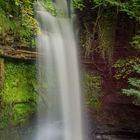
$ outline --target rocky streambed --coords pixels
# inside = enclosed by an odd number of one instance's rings
[[[118,96],[118,97],[110,95],[104,97],[102,106],[100,111],[99,112],[95,112],[92,110],[88,110],[89,114],[88,117],[89,123],[88,121],[89,127],[88,125],[89,130],[88,130],[90,137],[89,139],[92,140],[140,140],[140,107],[132,104],[128,98],[126,97],[122,97]]]

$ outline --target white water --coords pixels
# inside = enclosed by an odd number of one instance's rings
[[[81,107],[81,95],[80,88],[78,63],[77,54],[77,48],[76,41],[74,35],[72,26],[69,18],[68,17],[68,10],[67,5],[65,0],[59,0],[55,3],[63,10],[65,17],[55,17],[46,11],[44,9],[41,5],[38,5],[37,18],[40,24],[41,33],[37,40],[39,57],[38,63],[39,67],[39,81],[40,89],[39,91],[40,95],[38,113],[38,126],[37,135],[35,140],[83,140],[82,110]]]

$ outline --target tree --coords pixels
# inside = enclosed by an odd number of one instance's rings
[[[105,86],[109,89],[107,85],[107,82],[111,89],[111,86],[112,88],[111,81],[113,75],[112,72],[112,68],[113,66],[113,71],[115,71],[115,78],[118,79],[126,79],[132,76],[135,72],[133,68],[134,63],[138,64],[140,63],[137,51],[136,52],[135,47],[136,49],[140,47],[139,42],[140,42],[139,29],[138,25],[140,21],[140,15],[139,11],[140,7],[140,1],[138,0],[130,0],[126,1],[120,0],[93,0],[89,1],[85,0],[73,0],[74,6],[78,14],[80,13],[81,14],[80,19],[80,23],[82,27],[82,33],[81,46],[83,46],[85,53],[87,58],[92,57],[93,64],[94,64],[98,72],[102,75]],[[121,16],[127,17],[128,21],[132,20],[133,21],[133,25],[135,29],[131,36],[132,37],[129,41],[131,40],[130,45],[131,45],[130,50],[131,51],[135,51],[135,55],[133,56],[130,55],[122,58],[114,58],[115,50],[115,43],[117,25],[120,21]],[[102,62],[100,65],[98,61]]]
[[[131,96],[135,97],[134,103],[138,105],[140,105],[140,79],[136,78],[128,78],[128,82],[130,85],[131,86],[127,89],[124,89],[122,90],[124,94],[128,95],[126,96]],[[137,73],[140,74],[140,65],[135,65],[134,67],[134,71],[135,69]]]

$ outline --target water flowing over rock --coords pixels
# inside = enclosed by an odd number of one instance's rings
[[[77,45],[71,22],[69,18],[67,5],[66,1],[61,1],[57,0],[56,4],[62,11],[64,14],[64,16],[58,16],[54,17],[43,8],[41,4],[38,4],[37,13],[37,18],[40,24],[41,32],[40,36],[37,39],[38,48],[38,52],[41,54],[38,59],[39,71],[39,83],[40,87],[39,89],[40,97],[38,111],[38,126],[37,135],[35,140],[83,140],[84,138],[83,126],[82,117],[81,92],[79,78],[78,62],[77,53]]]

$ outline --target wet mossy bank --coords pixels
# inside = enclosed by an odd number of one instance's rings
[[[1,67],[2,65],[0,72],[1,70],[1,84],[0,103],[0,128],[2,128],[20,125],[27,124],[31,118],[31,117],[36,111],[36,101],[37,93],[36,88],[37,84],[36,75],[36,68],[35,64],[21,61],[6,60],[2,60],[1,58]]]

